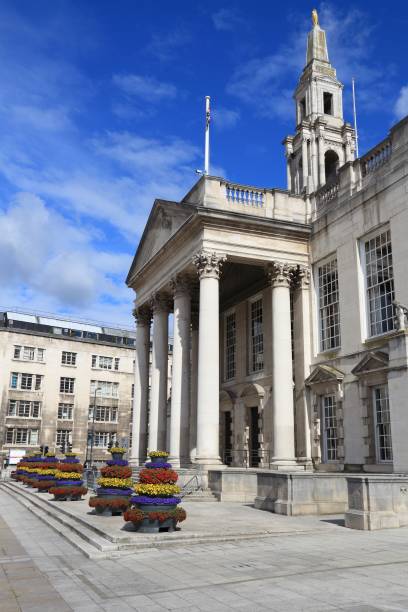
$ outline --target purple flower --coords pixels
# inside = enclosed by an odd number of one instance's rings
[[[60,462],[63,463],[79,463],[79,459],[72,457],[66,457]]]
[[[126,466],[128,465],[128,461],[121,459],[115,459],[117,460],[112,459],[111,460],[107,460],[106,462],[108,466],[115,466],[113,465],[122,466]]]
[[[128,488],[108,488],[100,487],[96,490],[97,495],[113,495],[128,496],[132,495],[133,491],[132,489]]]
[[[149,463],[145,463],[145,467],[149,469],[159,469],[157,468],[165,469],[169,469],[172,467],[170,463],[164,462],[147,462]]]
[[[61,480],[57,479],[55,480],[56,486],[71,486],[69,485],[78,486],[82,486],[83,484],[83,480]]]
[[[176,505],[181,502],[181,499],[176,497],[169,497],[165,498],[141,496],[133,496],[131,499],[131,503],[140,504],[163,505]]]

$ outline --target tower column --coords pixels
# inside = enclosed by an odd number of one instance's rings
[[[325,171],[325,164],[324,137],[321,135],[319,135],[319,186],[321,187],[325,184],[326,180]]]
[[[189,429],[190,359],[190,334],[191,312],[191,302],[188,279],[178,275],[172,282],[172,287],[174,294],[174,328],[172,374],[171,409],[170,432],[170,460],[174,467],[179,467],[188,463]]]
[[[286,162],[287,182],[287,188],[290,193],[292,190],[292,181],[291,162],[291,158],[290,154],[286,154]]]
[[[147,455],[147,417],[148,395],[149,371],[150,333],[151,311],[147,306],[143,306],[135,309],[133,313],[137,323],[136,331],[134,377],[134,390],[133,405],[132,428],[132,442],[130,454],[130,464],[136,466],[143,465]]]
[[[272,434],[273,450],[272,464],[278,469],[295,465],[294,424],[293,379],[290,310],[290,286],[294,268],[288,264],[280,262],[274,262],[268,270],[268,274],[272,293],[272,402],[273,428]]]
[[[222,262],[226,259],[214,253],[202,251],[194,257],[194,262],[197,268],[200,282],[199,311],[198,380],[197,403],[197,441],[196,462],[208,466],[221,464],[219,453],[219,280]]]
[[[318,187],[318,164],[317,145],[317,141],[315,136],[311,136],[311,147],[312,165],[313,187],[313,191],[316,191]]]
[[[302,141],[302,159],[303,181],[303,189],[307,190],[308,184],[308,166],[307,145],[307,138],[303,136]]]
[[[190,399],[190,413],[189,422],[190,426],[189,430],[190,444],[190,460],[195,463],[197,447],[197,395],[198,373],[198,322],[198,313],[193,312],[191,318],[192,323],[191,338],[191,376]]]
[[[152,358],[151,385],[151,396],[148,440],[149,450],[164,450],[166,445],[167,395],[168,373],[168,325],[169,303],[166,295],[155,294],[151,300],[151,304],[153,311],[153,335]]]

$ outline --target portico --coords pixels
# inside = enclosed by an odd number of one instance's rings
[[[181,203],[156,201],[126,282],[136,291],[135,316],[137,324],[132,459],[134,465],[143,464],[148,448],[164,448],[166,437],[166,404],[168,317],[173,312],[173,355],[169,447],[172,465],[186,467],[192,463],[200,464],[206,469],[222,466],[226,459],[225,417],[231,430],[234,465],[244,465],[251,447],[257,463],[279,469],[296,469],[299,465],[295,438],[294,379],[292,330],[293,324],[293,308],[307,311],[296,313],[296,319],[308,320],[310,316],[308,301],[292,299],[298,290],[299,279],[309,275],[308,226],[303,200],[279,190],[258,192],[256,206],[238,200],[249,193],[245,187],[227,185],[221,178],[203,176]],[[263,295],[264,305],[259,321],[250,323],[245,316],[235,322],[234,372],[226,372],[225,353],[225,314],[233,308],[247,308],[253,296]],[[242,416],[243,392],[252,384],[256,384],[263,399],[257,410],[259,424],[250,405],[246,415]],[[256,364],[246,358],[251,325],[257,326]],[[221,409],[220,394],[227,391],[236,398],[230,415]],[[149,392],[148,355],[152,342],[151,387]],[[300,431],[307,421],[302,414],[302,425],[297,424],[298,438],[304,439],[307,431]],[[304,359],[302,346],[297,346],[296,351],[299,360]],[[251,428],[251,442],[247,437]]]

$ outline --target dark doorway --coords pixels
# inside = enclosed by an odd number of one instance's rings
[[[230,411],[223,412],[224,418],[223,428],[224,430],[224,438],[223,442],[224,454],[223,460],[226,465],[231,465],[232,461],[232,416]]]
[[[250,407],[249,410],[250,423],[249,442],[249,463],[250,467],[258,467],[260,462],[259,453],[259,426],[258,407]]]
[[[339,165],[339,158],[336,152],[332,150],[330,150],[325,153],[325,169],[326,183],[334,182],[336,178],[337,173]]]

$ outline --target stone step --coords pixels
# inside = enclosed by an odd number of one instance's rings
[[[209,489],[199,489],[183,495],[183,500],[191,502],[217,502],[219,501],[215,494]]]
[[[7,483],[2,483],[2,489],[48,526],[63,537],[87,557],[91,559],[101,559],[114,556],[114,552],[118,550],[117,546],[113,546],[95,537],[83,530],[76,528],[74,521],[62,521],[59,517],[37,503],[29,496],[11,486]]]

